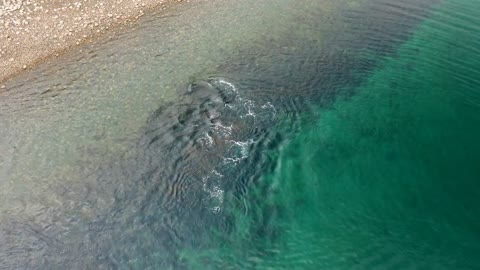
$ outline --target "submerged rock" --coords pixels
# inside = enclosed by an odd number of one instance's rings
[[[224,112],[230,108],[226,105],[230,105],[235,101],[237,93],[228,87],[234,86],[230,82],[227,86],[222,84],[223,79],[218,79],[213,78],[206,80],[199,80],[188,85],[186,93],[189,98],[189,100],[186,105],[188,107],[179,113],[178,118],[178,122],[183,125],[189,122],[193,123],[202,122],[213,124],[218,123]]]

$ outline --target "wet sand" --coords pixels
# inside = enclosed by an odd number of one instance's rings
[[[57,56],[68,49],[81,44],[91,42],[102,35],[113,34],[120,28],[130,26],[147,13],[167,8],[171,4],[186,0],[81,0],[73,1],[51,0],[1,0],[0,5],[0,88],[5,88],[2,82],[46,59]]]

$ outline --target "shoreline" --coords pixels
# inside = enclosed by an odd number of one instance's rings
[[[99,38],[123,27],[133,26],[142,16],[156,11],[166,9],[169,5],[186,1],[184,0],[82,0],[73,1],[51,0],[7,0],[0,4],[0,53],[0,90],[6,88],[4,83],[8,80],[23,72],[32,68],[38,64],[58,56],[79,45],[93,42]]]

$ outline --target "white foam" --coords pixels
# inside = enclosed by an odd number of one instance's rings
[[[235,152],[230,157],[226,157],[222,160],[224,165],[232,164],[236,165],[237,164],[248,157],[248,147],[254,143],[254,139],[250,139],[244,142],[238,141],[230,141],[232,144],[229,149]],[[240,151],[238,152],[236,151],[235,147],[238,147]]]
[[[232,133],[233,126],[232,125],[228,126],[223,126],[221,122],[216,122],[213,126],[213,130],[219,135],[225,138],[226,137],[230,136]]]
[[[221,210],[221,207],[215,206],[216,207],[212,207],[211,209],[214,214],[218,214]]]
[[[277,111],[275,107],[270,103],[272,102],[268,102],[261,106],[262,109],[269,109],[273,110],[273,117],[275,117],[277,113]]]
[[[223,78],[217,78],[216,81],[217,82],[221,84],[223,84],[229,87],[233,92],[238,94],[238,93],[237,89],[235,85],[227,81]]]
[[[219,172],[228,172],[228,170],[235,167],[241,162],[249,157],[249,147],[255,143],[254,137],[244,141],[227,140],[232,137],[233,125],[227,126],[223,123],[219,121],[212,125],[212,129],[216,136],[226,139],[229,145],[222,162],[211,171],[207,176],[202,179],[203,183],[203,189],[208,195],[210,202],[209,209],[216,214],[221,212],[224,201],[224,191],[221,186],[225,176]],[[225,104],[224,106],[236,112],[239,118],[243,118],[252,117],[255,125],[259,124],[256,118],[258,113],[266,114],[267,118],[275,117],[277,113],[276,109],[270,101],[258,107],[254,101],[241,97],[238,93],[236,86],[223,78],[216,78],[212,84],[222,85],[228,91],[233,91],[237,96],[238,105],[230,104]],[[209,134],[205,134],[204,140],[207,145],[214,145],[214,140]],[[261,122],[263,117],[259,118]]]
[[[210,146],[214,145],[214,141],[212,137],[206,132],[205,132],[203,137],[200,138],[200,141],[203,142],[203,145]]]
[[[211,173],[202,179],[203,185],[203,189],[209,196],[215,206],[209,207],[212,211],[212,212],[216,214],[220,212],[222,208],[224,200],[224,191],[220,186],[220,179],[224,177],[221,173],[214,169]]]
[[[232,105],[227,103],[225,104],[224,105],[224,106],[230,109],[233,109],[235,107]]]
[[[253,111],[253,108],[255,108],[255,104],[254,102],[250,100],[246,100],[246,103],[245,101],[244,106],[247,111],[247,112],[246,116],[250,116],[254,118],[255,118],[256,115],[255,114]]]

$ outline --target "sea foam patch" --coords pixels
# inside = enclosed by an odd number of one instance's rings
[[[224,78],[212,78],[207,80],[208,84],[217,89],[221,96],[224,103],[220,117],[210,124],[211,128],[200,138],[199,142],[209,151],[213,147],[224,147],[222,159],[206,176],[202,178],[204,192],[207,194],[208,207],[214,213],[220,213],[223,208],[223,203],[225,194],[224,183],[228,180],[227,177],[233,173],[241,163],[249,157],[249,151],[259,138],[259,135],[248,131],[262,128],[262,124],[272,121],[276,116],[277,112],[271,101],[258,106],[254,101],[241,96],[235,84]]]

